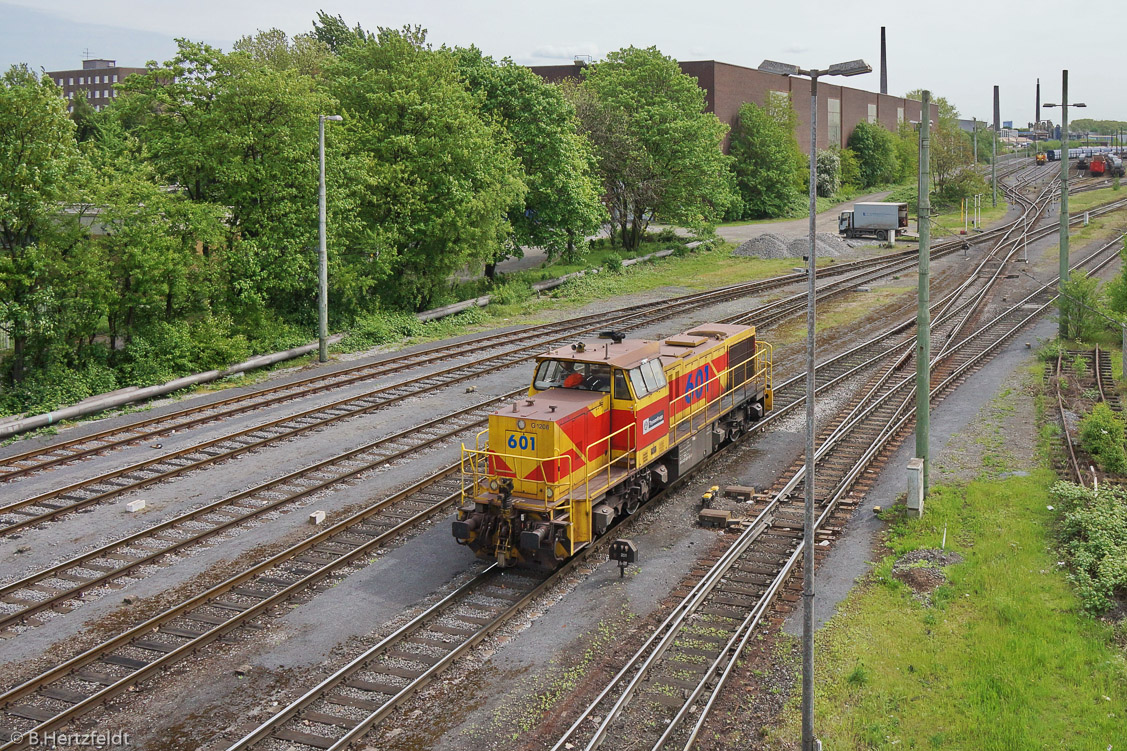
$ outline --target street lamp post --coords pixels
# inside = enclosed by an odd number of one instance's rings
[[[1069,154],[1068,135],[1068,106],[1086,107],[1085,102],[1068,104],[1068,70],[1062,70],[1062,101],[1060,105],[1048,103],[1042,105],[1049,108],[1060,106],[1062,110],[1061,123],[1061,192],[1059,218],[1059,272],[1058,291],[1063,295],[1063,286],[1069,277],[1069,236],[1068,191]],[[1062,340],[1065,335],[1065,321],[1063,316],[1059,316],[1058,335]]]
[[[872,68],[862,60],[834,64],[825,69],[802,69],[795,65],[766,60],[758,67],[760,71],[787,76],[801,75],[808,76],[811,82],[809,166],[809,249],[807,271],[808,281],[806,383],[806,438],[804,482],[805,490],[803,595],[803,668],[802,751],[815,751],[813,727],[813,609],[814,587],[814,438],[815,347],[816,275],[816,172],[817,150],[817,83],[819,77],[829,75],[852,76],[871,72]]]
[[[328,300],[326,226],[325,144],[325,121],[342,121],[343,117],[339,115],[319,115],[319,292],[318,299],[319,321],[319,361],[323,363],[327,361],[328,316],[327,312]]]

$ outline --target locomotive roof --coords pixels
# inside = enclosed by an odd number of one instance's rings
[[[550,359],[590,363],[600,363],[627,369],[638,366],[645,360],[660,356],[668,362],[683,357],[695,355],[714,346],[719,341],[750,329],[754,332],[754,327],[729,324],[709,323],[697,326],[688,331],[663,340],[627,339],[617,342],[604,338],[583,338],[569,345],[545,352],[539,359]]]

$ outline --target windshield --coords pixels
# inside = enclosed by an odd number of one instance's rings
[[[598,363],[587,363],[570,361],[546,360],[539,364],[534,379],[533,388],[539,391],[555,388],[563,388],[594,391],[609,393],[611,385],[611,370],[609,365]]]

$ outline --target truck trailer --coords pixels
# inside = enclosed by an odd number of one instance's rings
[[[849,238],[872,237],[878,240],[892,241],[908,227],[908,207],[906,203],[877,202],[860,202],[854,204],[853,210],[843,211],[839,217],[839,233]]]

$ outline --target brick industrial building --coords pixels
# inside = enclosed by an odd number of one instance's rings
[[[711,60],[679,62],[682,72],[697,79],[706,96],[706,109],[731,127],[736,127],[740,105],[746,102],[765,103],[773,91],[789,94],[798,117],[797,140],[804,152],[809,153],[809,137],[810,83],[808,78],[796,78],[761,72],[754,69]],[[818,149],[845,144],[857,123],[864,121],[881,124],[894,132],[901,120],[920,121],[920,101],[841,86],[820,79],[818,89]],[[569,78],[577,78],[585,62],[578,61],[571,65],[534,66],[530,69],[546,80],[556,82]],[[930,120],[938,120],[938,106],[933,104]]]
[[[128,75],[147,72],[145,68],[125,67],[118,67],[115,60],[101,59],[89,59],[83,61],[83,69],[46,72],[45,75],[53,79],[62,90],[62,95],[68,102],[68,111],[73,111],[73,98],[79,90],[84,91],[89,104],[99,111],[119,94],[113,85],[125,80]]]

